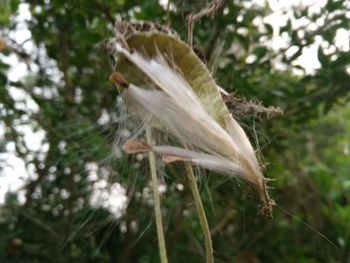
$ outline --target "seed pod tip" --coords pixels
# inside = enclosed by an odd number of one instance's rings
[[[123,88],[128,88],[129,84],[125,79],[121,73],[119,72],[113,72],[110,76],[110,82],[111,80],[114,84],[119,86]]]

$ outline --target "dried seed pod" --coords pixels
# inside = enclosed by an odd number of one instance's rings
[[[270,217],[272,212],[272,203],[267,192],[265,182],[255,152],[244,131],[228,110],[222,98],[218,87],[206,66],[196,54],[191,47],[174,35],[158,30],[145,32],[136,30],[132,33],[126,34],[124,40],[129,49],[118,46],[115,56],[117,63],[116,68],[131,85],[125,91],[126,96],[140,108],[156,117],[159,121],[170,133],[190,147],[202,151],[206,158],[198,159],[196,163],[206,168],[216,166],[213,170],[227,174],[237,175],[249,182],[258,192],[263,204],[264,213]],[[188,156],[178,156],[177,161],[182,159],[187,160]],[[223,168],[218,170],[218,164],[222,164]],[[209,155],[213,158],[210,162]],[[226,164],[227,159],[231,164]],[[239,171],[238,175],[233,173]],[[129,50],[133,50],[132,54]]]

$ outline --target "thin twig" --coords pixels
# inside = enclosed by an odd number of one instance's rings
[[[193,195],[194,201],[199,218],[205,242],[205,247],[206,253],[207,263],[212,263],[214,262],[213,251],[212,243],[209,226],[207,220],[204,209],[201,199],[199,191],[197,186],[192,168],[190,164],[186,163],[185,166],[187,176],[191,190]]]
[[[196,22],[204,16],[209,16],[213,14],[221,4],[221,0],[215,0],[205,8],[195,14],[190,14],[188,18],[188,43],[192,48],[193,36],[193,29],[195,22]]]
[[[169,28],[171,28],[171,24],[170,9],[170,0],[168,0],[167,6],[166,9],[166,26]]]
[[[240,117],[242,116],[247,117],[259,115],[266,115],[267,118],[275,117],[278,116],[283,115],[283,111],[284,110],[279,107],[270,106],[266,107],[259,101],[248,100],[244,97],[238,97],[233,93],[229,93],[231,94],[222,94],[225,103],[229,109],[236,117]]]
[[[161,263],[166,263],[168,262],[165,243],[164,233],[162,221],[160,202],[160,197],[158,187],[158,181],[156,171],[156,165],[154,153],[151,151],[148,153],[150,169],[152,181],[153,192],[156,221],[157,232],[159,247]],[[153,145],[152,140],[151,131],[149,127],[146,127],[146,138],[147,142],[149,145]]]

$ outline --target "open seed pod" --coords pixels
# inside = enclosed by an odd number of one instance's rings
[[[152,150],[162,155],[164,160],[181,161],[188,161],[214,171],[239,177],[250,183],[258,192],[263,204],[263,213],[270,217],[272,212],[272,201],[269,197],[266,188],[265,181],[253,148],[242,128],[232,116],[222,99],[219,89],[206,66],[189,45],[182,41],[174,32],[163,27],[147,23],[147,27],[142,23],[132,24],[125,22],[117,22],[116,27],[117,44],[115,49],[116,69],[124,80],[115,82],[124,84],[126,98],[135,104],[141,115],[145,112],[150,113],[176,137],[181,142],[188,146],[192,150],[168,146],[142,146],[139,151]],[[137,142],[130,142],[126,145],[125,150],[134,153],[141,144]]]

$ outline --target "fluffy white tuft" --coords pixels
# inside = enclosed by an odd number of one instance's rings
[[[231,115],[225,118],[226,127],[220,126],[206,110],[198,97],[194,92],[179,70],[170,66],[168,62],[160,55],[155,58],[148,58],[137,52],[130,53],[124,49],[122,52],[126,58],[141,70],[155,86],[144,88],[131,84],[125,90],[125,95],[130,103],[136,106],[140,115],[150,114],[156,118],[162,126],[182,143],[195,151],[182,148],[166,146],[152,146],[153,151],[164,155],[180,157],[182,161],[190,160],[194,164],[225,174],[239,176],[254,185],[259,191],[265,205],[269,206],[269,199],[265,188],[264,179],[252,146],[249,141],[244,131],[235,119]]]

